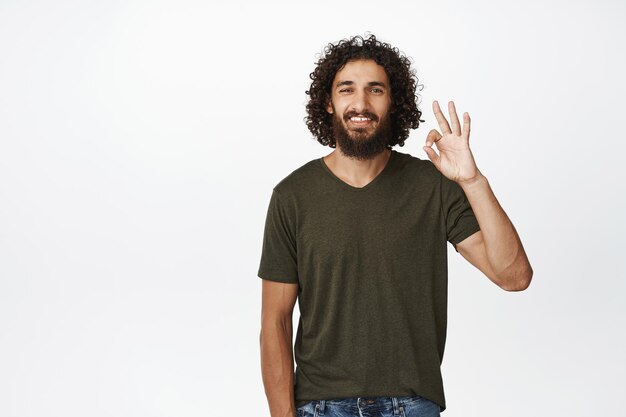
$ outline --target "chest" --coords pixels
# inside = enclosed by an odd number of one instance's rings
[[[431,245],[445,244],[445,229],[443,224],[439,191],[435,186],[422,185],[411,187],[390,187],[370,193],[342,193],[333,191],[323,192],[310,196],[303,209],[299,211],[297,240],[298,250],[302,262],[317,264],[330,261],[343,262],[354,260],[365,262],[370,259],[382,256],[404,259],[419,256],[420,249]]]

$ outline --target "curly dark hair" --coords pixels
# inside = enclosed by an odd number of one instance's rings
[[[335,44],[331,43],[325,47],[323,55],[316,63],[316,69],[309,75],[312,80],[310,89],[305,92],[310,98],[306,106],[307,115],[305,119],[308,128],[321,144],[333,148],[337,146],[333,135],[332,120],[333,115],[326,111],[331,95],[332,83],[335,75],[348,61],[360,59],[371,59],[384,68],[389,79],[391,94],[391,101],[390,118],[393,137],[388,147],[396,145],[403,146],[409,135],[409,129],[418,129],[419,123],[425,121],[420,119],[422,113],[418,107],[416,89],[418,80],[415,72],[411,67],[411,61],[397,49],[388,44],[379,41],[371,34],[365,39],[360,36],[355,36],[342,40]]]

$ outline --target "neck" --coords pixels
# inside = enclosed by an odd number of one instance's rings
[[[335,175],[351,185],[357,187],[361,187],[367,184],[377,176],[384,169],[388,162],[391,155],[391,149],[387,148],[382,152],[370,159],[364,160],[359,160],[345,156],[338,147],[331,153],[324,157],[324,161],[328,167]]]

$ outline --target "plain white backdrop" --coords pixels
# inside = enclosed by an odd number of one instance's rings
[[[467,110],[472,118],[470,145],[478,165],[518,231],[534,269],[533,283],[525,292],[509,293],[497,287],[449,246],[449,312],[446,351],[442,365],[448,417],[626,415],[619,400],[626,386],[626,315],[624,125],[626,6],[620,1],[537,1],[231,2],[226,5],[200,1],[1,1],[0,6],[0,415],[8,417],[34,416],[269,416],[261,378],[259,348],[261,280],[257,275],[264,221],[272,187],[296,168],[331,151],[314,140],[303,122],[310,71],[326,43],[371,32],[412,58],[422,89],[419,93],[424,122],[399,150],[427,160],[422,148],[428,130],[437,127],[431,102],[454,100],[460,115]]]

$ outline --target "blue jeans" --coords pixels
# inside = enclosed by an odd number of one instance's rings
[[[440,408],[438,404],[420,396],[406,397],[367,397],[320,400],[313,400],[296,408],[296,417],[411,417],[440,417]]]

